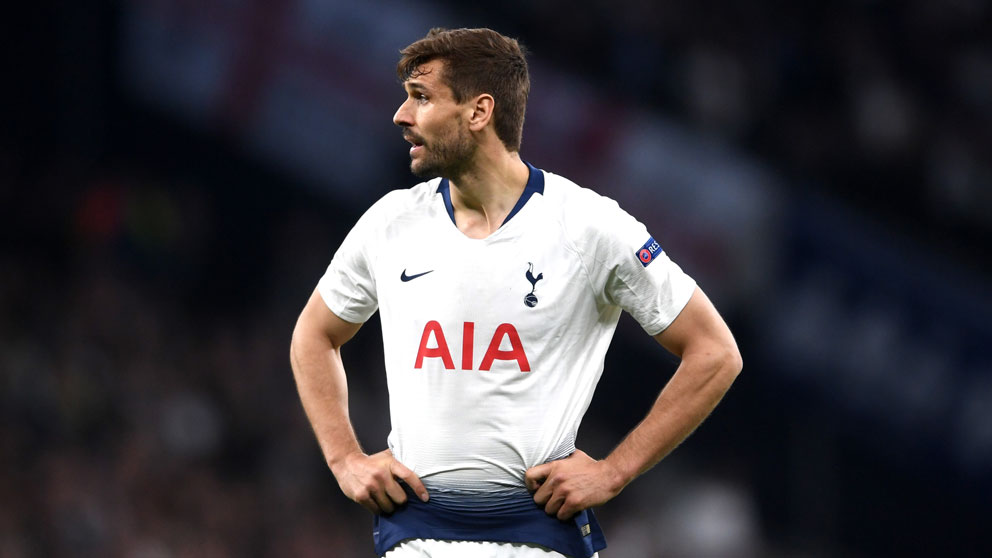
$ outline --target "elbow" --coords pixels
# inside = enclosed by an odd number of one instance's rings
[[[735,343],[731,340],[729,343],[717,342],[711,343],[698,347],[698,350],[683,354],[683,364],[689,362],[693,363],[689,367],[699,372],[698,378],[709,389],[714,389],[722,393],[729,389],[743,368],[743,363],[741,355]]]
[[[721,367],[731,383],[739,375],[743,368],[743,360],[736,343],[731,343],[724,351],[723,361]]]
[[[721,347],[719,350],[712,353],[712,364],[715,378],[719,379],[721,383],[729,387],[741,372],[743,367],[743,362],[742,357],[736,343],[731,343]]]

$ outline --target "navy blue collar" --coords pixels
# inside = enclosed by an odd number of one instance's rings
[[[541,170],[524,161],[529,170],[529,178],[524,190],[515,205],[504,220],[501,227],[505,224],[522,209],[532,195],[536,193],[544,195],[544,176]],[[450,195],[450,186],[448,178],[442,178],[436,191],[441,194],[448,214],[454,224],[455,222],[454,213]]]

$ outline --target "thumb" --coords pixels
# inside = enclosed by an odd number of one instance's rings
[[[546,463],[528,469],[525,474],[525,482],[527,487],[530,492],[535,492],[547,478],[550,473],[552,463]]]

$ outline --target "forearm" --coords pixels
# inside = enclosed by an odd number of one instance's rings
[[[332,470],[348,454],[362,451],[349,418],[347,381],[340,353],[340,347],[335,347],[324,337],[294,333],[291,349],[291,364],[301,401],[327,463]]]
[[[725,394],[741,369],[740,358],[735,347],[733,350],[711,351],[683,355],[682,363],[659,395],[646,417],[634,428],[605,460],[617,471],[621,488],[652,467],[679,445],[709,415]]]

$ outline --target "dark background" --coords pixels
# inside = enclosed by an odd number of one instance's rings
[[[992,256],[992,6],[983,1],[699,2],[505,2],[489,15],[454,2],[219,1],[124,0],[50,3],[7,14],[0,165],[0,556],[371,556],[370,516],[343,497],[323,463],[299,404],[287,358],[294,320],[344,235],[366,207],[389,190],[411,186],[406,145],[389,119],[404,96],[393,73],[398,50],[436,26],[488,26],[519,38],[531,49],[532,84],[522,157],[618,200],[710,294],[738,337],[746,369],[712,417],[677,451],[598,512],[610,543],[603,557],[987,555],[992,493]],[[580,429],[579,446],[601,458],[646,411],[676,363],[624,316],[594,402]],[[378,324],[376,318],[345,348],[355,426],[368,451],[384,448],[388,417]]]

